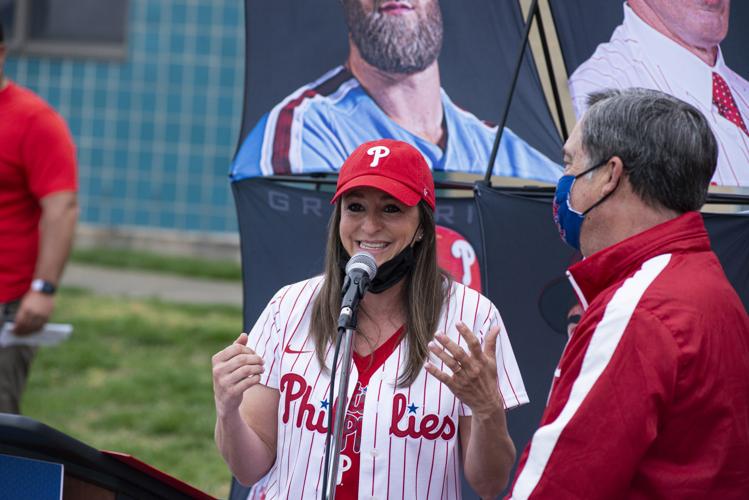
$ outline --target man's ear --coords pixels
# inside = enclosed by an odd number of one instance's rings
[[[619,156],[612,156],[608,161],[606,165],[607,177],[605,182],[602,187],[602,195],[606,195],[615,190],[625,175],[623,162]]]

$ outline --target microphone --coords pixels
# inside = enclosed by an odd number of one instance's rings
[[[351,257],[345,268],[346,275],[342,289],[342,294],[341,311],[339,316],[338,327],[343,328],[353,327],[354,323],[353,318],[359,302],[363,297],[370,285],[371,281],[375,277],[377,270],[377,266],[374,258],[371,254],[364,252],[360,252]]]

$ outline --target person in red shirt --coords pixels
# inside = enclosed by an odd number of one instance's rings
[[[32,92],[8,80],[3,71],[6,54],[3,33],[0,25],[0,329],[7,322],[14,322],[14,334],[26,335],[42,328],[54,309],[54,295],[70,250],[78,214],[75,148],[71,135],[63,119],[46,103]],[[20,399],[35,350],[29,346],[0,347],[0,412],[20,414]]]
[[[636,498],[685,499],[749,499],[749,316],[712,250],[700,213],[716,164],[717,143],[704,116],[691,105],[658,91],[645,89],[607,90],[591,96],[591,106],[573,131],[563,150],[565,168],[554,199],[554,218],[565,241],[582,252],[584,259],[568,268],[568,276],[584,311],[561,357],[541,423],[521,457],[510,497],[514,499],[587,499]]]

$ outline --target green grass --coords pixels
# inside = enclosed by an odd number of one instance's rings
[[[211,373],[211,356],[235,339],[241,328],[241,311],[238,307],[177,305],[158,301],[100,297],[74,289],[64,288],[59,295],[53,321],[74,324],[74,332],[69,340],[57,346],[41,349],[34,362],[22,407],[24,414],[59,430],[95,448],[128,453],[215,496],[228,497],[230,475],[213,442],[214,412]]]
[[[163,255],[149,252],[131,250],[100,248],[91,249],[75,249],[70,257],[73,262],[123,269],[133,269],[146,270],[197,278],[237,281],[241,281],[241,269],[240,264],[235,262]]]

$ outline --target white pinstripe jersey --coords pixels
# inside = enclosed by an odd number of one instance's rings
[[[687,50],[661,34],[638,17],[625,2],[623,23],[615,29],[609,42],[600,44],[593,55],[576,69],[568,81],[570,92],[577,116],[581,116],[587,108],[586,100],[589,93],[609,88],[641,87],[662,91],[691,104],[701,111],[709,123],[718,143],[718,161],[713,180],[717,185],[734,186],[749,186],[749,137],[736,125],[722,116],[713,102],[713,87],[712,72],[718,73],[726,82],[743,119],[749,127],[749,82],[730,69],[726,64],[720,50],[714,67],[709,66]]]
[[[362,419],[359,489],[359,498],[379,498],[460,499],[461,493],[458,417],[471,415],[470,408],[464,405],[437,379],[423,371],[410,387],[396,388],[397,375],[404,369],[408,346],[404,339],[370,379]],[[329,384],[329,372],[321,371],[308,330],[311,318],[312,303],[323,281],[322,277],[316,277],[283,288],[274,296],[250,332],[248,345],[264,358],[266,370],[260,383],[280,390],[276,461],[266,476],[251,490],[249,498],[319,498],[322,479]],[[499,323],[501,330],[497,345],[497,360],[500,389],[507,409],[528,402],[522,379],[507,335],[496,307],[481,294],[458,283],[453,283],[449,299],[442,312],[439,326],[450,338],[466,347],[455,327],[456,321],[463,321],[482,341],[491,326]],[[354,366],[350,377],[349,399],[358,377]],[[329,348],[326,362],[331,365],[333,353]],[[419,408],[415,413],[405,410],[412,404]]]

